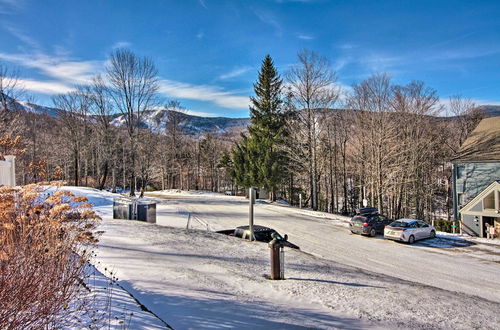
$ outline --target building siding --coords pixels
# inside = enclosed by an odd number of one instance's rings
[[[453,183],[454,219],[460,219],[459,210],[474,198],[487,187],[496,180],[500,180],[500,162],[457,162],[453,164]],[[458,197],[461,193],[461,198]],[[459,199],[461,203],[459,206]]]
[[[465,232],[470,234],[475,233],[476,235],[481,236],[481,224],[478,216],[463,214],[462,217],[462,228]]]

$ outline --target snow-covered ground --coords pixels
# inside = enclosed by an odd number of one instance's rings
[[[104,219],[99,228],[105,231],[100,240],[96,261],[97,268],[112,268],[118,278],[118,283],[148,308],[174,328],[222,328],[227,327],[250,328],[469,328],[498,329],[500,303],[498,250],[485,250],[484,244],[449,246],[427,240],[411,246],[383,240],[352,235],[345,229],[345,218],[330,215],[314,217],[307,211],[263,203],[255,204],[255,223],[272,227],[283,234],[287,232],[290,241],[300,246],[302,251],[286,249],[286,281],[270,281],[265,277],[269,272],[269,249],[265,243],[251,242],[207,231],[206,223],[210,230],[226,229],[245,224],[248,216],[248,201],[243,198],[216,194],[167,192],[151,194],[161,202],[157,208],[157,225],[142,222],[111,219],[111,202],[114,195],[85,188],[73,188],[74,192],[88,195]],[[191,229],[185,229],[191,213]],[[450,240],[446,238],[437,238],[437,242]]]

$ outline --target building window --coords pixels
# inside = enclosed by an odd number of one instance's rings
[[[491,192],[491,193],[486,196],[483,200],[483,208],[486,209],[495,209],[495,200],[494,191]]]
[[[465,166],[461,165],[458,165],[456,169],[457,173],[457,179],[459,179],[464,178],[466,174],[465,171]]]
[[[463,195],[462,193],[458,193],[457,196],[457,202],[460,207],[463,206]]]

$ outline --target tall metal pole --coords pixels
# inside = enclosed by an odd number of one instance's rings
[[[249,188],[249,222],[250,240],[253,241],[254,239],[254,232],[253,228],[254,220],[254,205],[255,201],[254,188],[250,187],[252,188]]]

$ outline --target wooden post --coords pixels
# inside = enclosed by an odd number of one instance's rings
[[[280,268],[281,268],[280,257],[280,249],[279,244],[274,244],[270,249],[270,254],[271,272],[271,276],[270,276],[272,280],[277,280],[281,279],[280,277],[281,273]]]
[[[271,269],[270,280],[285,280],[284,273],[284,247],[283,242],[279,240],[276,237],[268,244],[270,248],[270,259]]]

